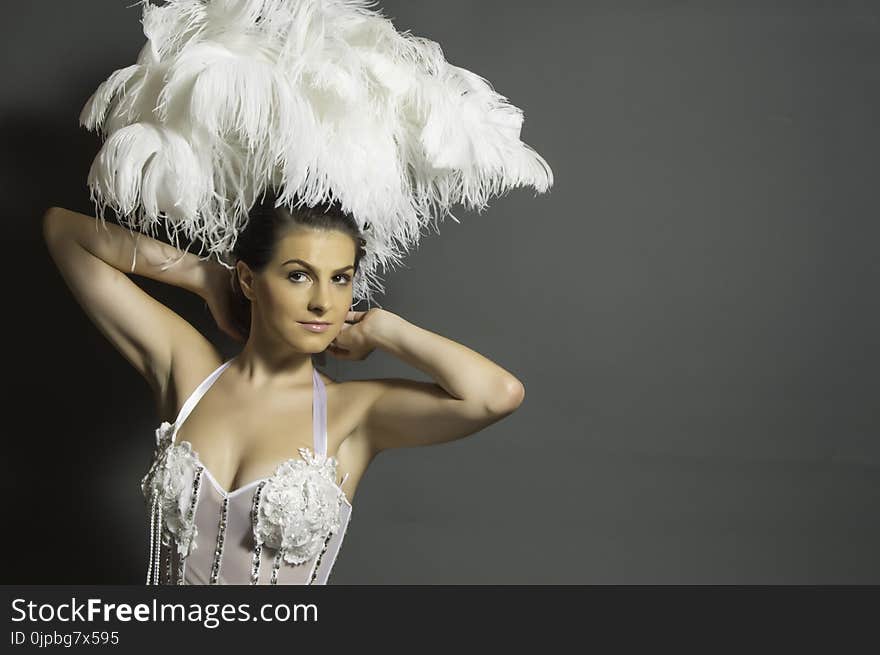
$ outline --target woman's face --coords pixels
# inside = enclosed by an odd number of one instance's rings
[[[352,303],[355,250],[354,240],[347,234],[337,230],[321,230],[297,226],[284,232],[276,245],[274,256],[262,272],[254,276],[243,261],[238,263],[243,292],[250,298],[253,317],[252,329],[278,340],[301,352],[316,353],[324,351],[341,330]],[[329,324],[322,329],[310,329],[303,322],[320,322]]]

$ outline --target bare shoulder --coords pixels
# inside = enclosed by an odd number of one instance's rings
[[[353,408],[355,412],[362,416],[375,400],[381,396],[385,391],[394,386],[395,379],[375,379],[338,381],[319,370],[319,374],[329,393],[333,394],[337,403],[337,407],[343,406]]]

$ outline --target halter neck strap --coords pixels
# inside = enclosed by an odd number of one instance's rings
[[[313,368],[313,394],[312,412],[313,434],[313,452],[325,456],[327,452],[327,407],[326,388],[317,370]],[[174,423],[174,432],[175,438],[178,430],[201,399],[228,366],[233,362],[234,358],[223,363],[202,381],[184,403]]]

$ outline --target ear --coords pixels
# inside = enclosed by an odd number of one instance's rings
[[[236,273],[238,277],[239,286],[247,299],[253,302],[255,294],[253,290],[254,286],[254,281],[255,275],[245,262],[238,260],[235,265]]]

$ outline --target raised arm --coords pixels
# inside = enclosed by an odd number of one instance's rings
[[[387,448],[422,446],[455,440],[476,432],[514,412],[523,401],[525,393],[523,384],[512,374],[482,355],[461,344],[412,324],[396,314],[382,310],[370,310],[376,312],[376,316],[365,322],[365,333],[372,344],[414,366],[435,378],[433,383],[396,378],[362,381],[368,390],[369,404],[359,430],[375,454]]]
[[[205,297],[210,285],[217,283],[215,270],[193,253],[186,253],[181,261],[163,271],[163,264],[181,257],[182,252],[173,246],[109,222],[105,225],[93,217],[53,206],[43,216],[43,233],[50,254],[75,298],[98,328],[147,381],[156,393],[161,411],[169,385],[173,361],[182,354],[201,356],[212,353],[219,358],[212,344],[183,318],[145,292],[126,275],[135,274],[184,288]]]

